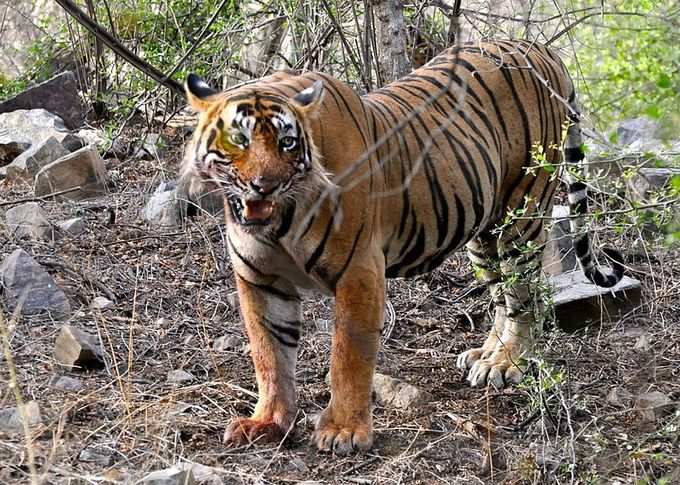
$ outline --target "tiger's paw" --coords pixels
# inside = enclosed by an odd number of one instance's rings
[[[473,348],[459,354],[457,361],[457,366],[459,369],[466,370],[471,368],[476,362],[485,357],[491,353],[485,351],[483,347],[479,347],[477,348]]]
[[[486,356],[479,359],[470,368],[467,379],[472,387],[482,387],[488,384],[493,386],[496,389],[501,389],[507,386],[518,384],[523,378],[526,366],[525,361],[526,356],[519,352],[514,352],[504,347]]]
[[[285,428],[279,424],[272,420],[265,420],[249,418],[236,418],[230,422],[225,432],[223,441],[228,445],[235,446],[240,446],[256,442],[261,443],[280,443],[286,436],[289,428]]]
[[[370,417],[365,421],[352,420],[349,424],[341,423],[331,418],[329,409],[327,407],[318,417],[312,437],[313,442],[319,450],[332,452],[338,455],[347,455],[356,451],[367,451],[372,447],[373,441],[372,423]]]

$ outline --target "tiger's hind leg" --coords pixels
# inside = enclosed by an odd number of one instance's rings
[[[471,365],[467,379],[472,386],[483,386],[489,383],[498,389],[517,383],[522,379],[526,366],[526,362],[533,352],[533,346],[538,296],[534,290],[540,267],[540,249],[544,234],[539,221],[538,231],[533,231],[535,236],[509,244],[499,241],[501,283],[496,283],[497,308],[503,308],[496,315],[497,320],[487,341],[490,345],[495,339],[495,348],[490,352],[486,351]]]
[[[487,338],[482,346],[470,349],[460,354],[457,360],[457,366],[464,370],[470,369],[480,359],[489,357],[495,349],[504,329],[506,317],[505,299],[502,292],[500,268],[496,241],[490,234],[486,233],[470,241],[466,245],[468,256],[473,265],[476,278],[489,287],[494,312],[493,325]]]

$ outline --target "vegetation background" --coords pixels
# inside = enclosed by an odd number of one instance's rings
[[[680,302],[680,274],[678,266],[680,175],[639,200],[620,193],[642,168],[680,168],[680,3],[670,0],[482,0],[351,1],[327,0],[98,0],[19,3],[0,0],[0,34],[9,35],[4,19],[24,6],[36,37],[10,56],[15,62],[0,73],[0,101],[66,69],[74,70],[87,105],[89,123],[103,132],[108,144],[140,145],[146,133],[164,132],[169,141],[168,156],[149,162],[115,161],[119,189],[108,204],[119,212],[117,230],[101,228],[84,239],[54,247],[30,246],[33,253],[76,269],[61,276],[73,298],[85,304],[98,290],[78,275],[108,275],[107,285],[121,302],[113,315],[84,313],[76,319],[105,329],[112,358],[135,363],[135,380],[110,365],[103,375],[85,375],[90,387],[75,397],[56,396],[45,384],[54,369],[49,356],[56,329],[51,322],[25,330],[18,321],[9,349],[19,371],[18,384],[25,394],[41,400],[49,423],[43,433],[25,441],[0,437],[0,481],[22,483],[39,476],[47,483],[132,483],[148,471],[186,460],[216,467],[226,483],[289,483],[307,479],[341,483],[680,483],[679,411],[656,422],[640,422],[631,402],[616,404],[610,394],[620,388],[631,394],[657,389],[676,401],[680,395],[680,344],[677,309]],[[550,44],[565,60],[576,82],[586,120],[588,156],[606,168],[590,172],[595,205],[592,223],[600,239],[624,247],[633,274],[644,282],[643,305],[623,318],[576,334],[547,334],[535,377],[518,389],[499,393],[466,389],[454,365],[456,352],[481,339],[488,295],[473,283],[467,263],[459,256],[428,277],[390,284],[391,314],[380,367],[427,390],[432,400],[417,410],[378,409],[376,421],[381,438],[370,455],[338,459],[311,451],[303,431],[291,448],[224,450],[218,440],[228,417],[248,412],[254,401],[250,360],[242,350],[205,355],[215,337],[225,334],[241,335],[236,309],[223,301],[233,286],[223,250],[219,220],[146,237],[150,229],[139,223],[139,194],[151,191],[158,181],[173,178],[193,119],[178,91],[153,79],[150,69],[180,84],[189,72],[199,73],[215,87],[227,87],[278,69],[321,70],[346,81],[363,93],[381,86],[455,42],[474,41],[485,37],[524,38]],[[328,398],[323,381],[327,366],[329,301],[311,303],[305,314],[315,323],[300,354],[301,403],[310,413]],[[133,67],[57,5],[78,7],[109,34],[117,46],[143,60],[143,70]],[[643,118],[653,126],[652,142],[632,145],[621,140],[620,122]],[[169,368],[187,368],[200,377],[198,382],[181,390],[161,382]],[[106,466],[81,459],[81,451],[89,444],[116,451]],[[5,361],[0,369],[0,404],[13,403]],[[22,188],[11,188],[1,198],[23,197]],[[1,245],[3,255],[18,243],[8,240]],[[172,305],[160,297],[169,293],[179,295]],[[642,334],[650,345],[637,348]],[[15,47],[0,43],[0,52]]]

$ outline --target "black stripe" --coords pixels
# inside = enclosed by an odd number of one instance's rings
[[[347,258],[341,269],[339,271],[329,282],[331,289],[335,291],[336,286],[342,277],[349,266],[352,260],[363,231],[365,226],[363,222],[353,242],[351,249]]]
[[[577,162],[583,160],[585,156],[581,147],[581,146],[577,147],[565,148],[564,150],[565,162]]]
[[[312,254],[305,264],[305,269],[308,274],[321,256],[324,250],[334,224],[334,220],[337,213],[334,209],[331,220],[326,223],[327,224],[326,229],[321,241],[317,246]]]
[[[285,206],[282,216],[281,223],[275,234],[275,238],[279,239],[283,237],[287,234],[290,229],[294,216],[296,205],[294,200]]]
[[[275,296],[283,300],[288,301],[299,301],[300,297],[296,295],[291,295],[286,293],[271,285],[265,284],[256,283],[252,282],[245,278],[240,274],[236,273],[237,276],[243,281],[249,285],[260,290]]]
[[[578,192],[586,189],[586,184],[582,182],[577,181],[570,184],[568,188],[569,192],[572,193]]]

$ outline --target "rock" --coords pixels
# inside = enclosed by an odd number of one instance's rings
[[[84,232],[86,228],[86,224],[83,218],[76,217],[76,218],[69,219],[64,221],[58,222],[57,225],[62,231],[67,233],[73,236],[76,236]]]
[[[33,145],[53,136],[60,143],[69,132],[61,118],[43,109],[34,109],[30,110],[20,110],[0,114],[0,160],[0,166],[12,161],[19,155]]]
[[[626,276],[615,286],[611,288],[601,288],[589,282],[581,270],[577,270],[550,277],[549,282],[554,288],[553,298],[556,324],[564,331],[574,331],[585,327],[590,324],[613,319],[634,309],[641,304],[641,285],[639,281]]]
[[[226,299],[229,306],[233,311],[239,311],[240,305],[239,306],[239,301],[238,292],[236,291],[231,291],[233,292],[229,292],[226,296]]]
[[[552,212],[553,224],[550,228],[545,248],[542,255],[542,268],[545,273],[549,275],[557,275],[565,272],[574,270],[578,268],[578,263],[572,245],[573,240],[571,234],[569,219],[569,206],[555,205]]]
[[[224,335],[226,336],[221,336],[215,339],[213,345],[213,350],[220,352],[235,350],[241,346],[241,340],[239,337],[232,335]]]
[[[653,391],[638,395],[635,400],[635,408],[638,412],[643,420],[648,422],[652,422],[662,418],[666,415],[672,412],[675,406],[670,397],[663,393],[658,391]]]
[[[214,216],[222,216],[224,209],[224,200],[222,194],[218,191],[210,191],[190,194],[189,187],[185,181],[180,180],[176,185],[176,196],[180,203],[181,212],[183,217],[193,217],[199,215],[206,214]]]
[[[149,474],[142,479],[142,483],[148,485],[198,485],[191,469],[183,469],[176,467],[155,471]]]
[[[29,202],[13,207],[7,210],[5,215],[8,229],[16,237],[20,238],[27,237],[36,240],[44,240],[53,241],[59,237],[53,225],[47,220],[46,215],[37,202]]]
[[[628,408],[631,406],[634,396],[628,391],[624,388],[618,387],[612,387],[609,391],[606,398],[608,403],[614,406],[622,408]]]
[[[639,117],[633,119],[625,120],[619,124],[616,130],[618,144],[623,145],[629,145],[638,140],[642,140],[657,139],[659,130],[659,123],[647,117]]]
[[[382,406],[404,409],[410,408],[424,400],[424,393],[416,387],[410,384],[376,372],[373,379],[373,391],[375,392],[377,400]]]
[[[55,389],[67,392],[77,392],[82,389],[83,385],[81,381],[72,377],[66,376],[54,375],[50,381],[49,386]]]
[[[106,194],[106,170],[105,163],[95,148],[87,146],[55,161],[45,166],[36,174],[34,190],[36,196],[43,196],[73,188],[79,187],[81,188],[58,197],[62,199],[79,200]]]
[[[83,147],[89,145],[96,147],[98,149],[103,149],[107,145],[107,141],[102,131],[95,129],[91,129],[82,129],[78,130],[75,134],[83,143]]]
[[[29,428],[34,428],[42,423],[42,419],[39,406],[36,401],[30,401],[27,403],[23,404],[22,408],[14,407],[0,410],[0,432],[3,432],[7,434],[20,434],[24,432],[24,428],[22,420],[22,414],[21,409],[23,409]]]
[[[99,150],[105,149],[107,145],[107,141],[102,131],[95,129],[84,128],[74,133],[69,133],[62,141],[62,145],[70,152],[74,152],[87,146],[95,147]]]
[[[21,249],[16,249],[5,259],[0,267],[0,282],[4,288],[4,294],[5,302],[9,312],[13,312],[22,300],[21,313],[24,315],[36,315],[44,313],[48,313],[55,317],[67,317],[70,313],[70,305],[66,296],[53,279],[37,262]]]
[[[145,207],[143,213],[144,218],[153,225],[164,226],[173,226],[180,225],[182,220],[180,211],[180,207],[174,190],[164,191],[165,192],[156,193],[150,198]]]
[[[167,149],[167,142],[162,134],[151,133],[147,134],[141,146],[137,148],[132,157],[136,159],[159,160],[165,156]]]
[[[8,100],[0,103],[0,113],[5,113],[17,110],[44,109],[60,117],[68,129],[76,129],[84,123],[84,109],[78,93],[78,86],[75,76],[72,72],[63,72],[46,81],[28,89]]]
[[[61,330],[56,340],[55,345],[54,356],[58,364],[69,370],[74,369],[96,369],[104,367],[103,355],[103,351],[96,337],[84,331],[69,325],[64,325]]]
[[[74,152],[88,145],[86,141],[79,137],[75,134],[69,133],[61,142],[64,147],[69,153]]]
[[[79,461],[83,462],[94,463],[101,466],[107,467],[112,465],[114,462],[111,449],[95,446],[89,446],[81,451],[78,457]]]
[[[628,182],[628,189],[633,199],[643,203],[649,201],[650,195],[661,190],[667,189],[671,178],[675,176],[680,176],[680,168],[640,168],[635,175]]]
[[[190,373],[180,369],[176,370],[172,370],[168,372],[167,377],[167,381],[173,384],[185,384],[191,382],[195,380],[195,376]]]
[[[100,296],[99,296],[95,298],[94,298],[90,305],[90,307],[94,309],[103,310],[111,307],[115,304],[112,301],[104,297]]]
[[[50,137],[43,141],[35,144],[15,158],[12,163],[5,167],[6,178],[11,181],[23,180],[32,184],[35,176],[42,167],[70,153],[55,137]]]
[[[201,485],[224,485],[224,480],[219,475],[216,469],[211,467],[196,463],[183,463],[177,466],[180,470],[191,471],[196,481]]]

